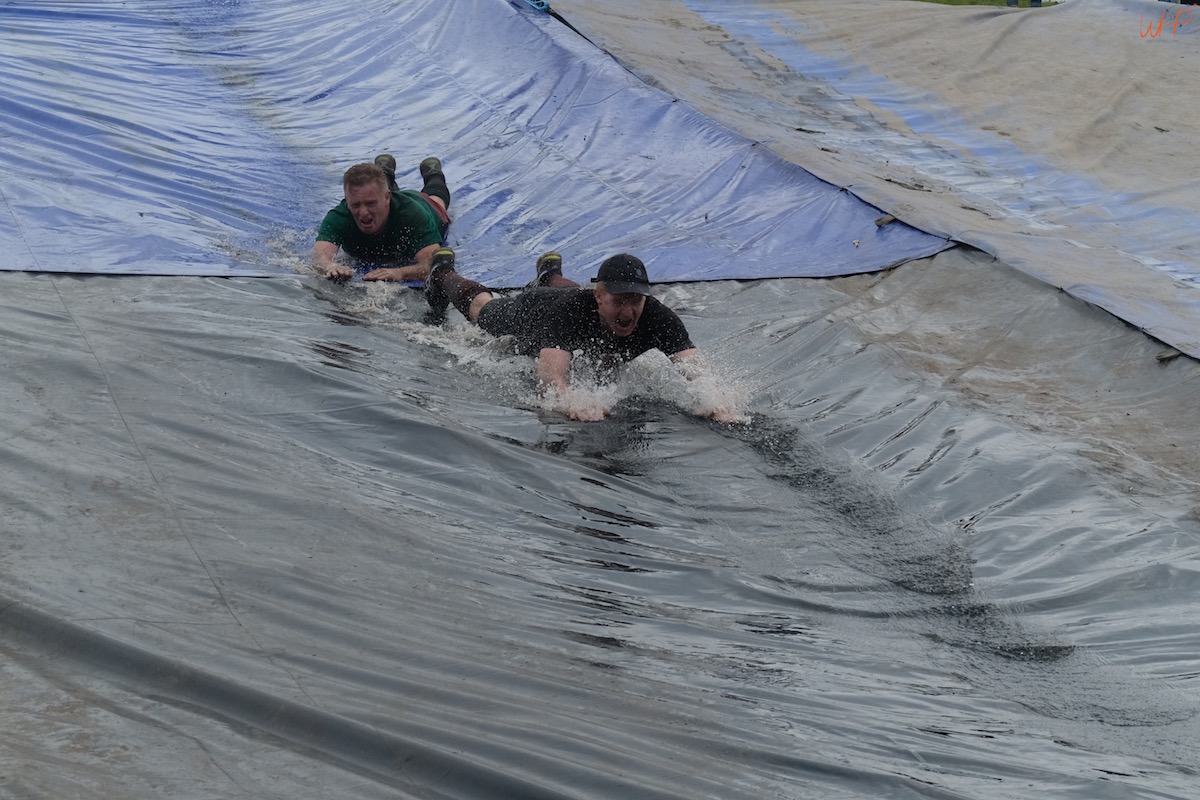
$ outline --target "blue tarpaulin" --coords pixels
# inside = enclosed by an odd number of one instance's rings
[[[461,270],[497,286],[523,286],[537,253],[556,248],[583,270],[614,251],[635,251],[647,261],[657,282],[836,275],[874,271],[937,252],[948,243],[904,224],[874,225],[883,212],[768,152],[637,79],[560,21],[523,3],[494,0],[353,4],[174,1],[146,6],[107,2],[23,2],[0,8],[5,44],[0,64],[5,90],[0,99],[4,269],[119,274],[278,274],[304,259],[322,214],[340,199],[340,175],[345,168],[387,150],[398,158],[401,180],[417,185],[416,165],[425,155],[441,156],[453,194],[450,244],[460,251]]]

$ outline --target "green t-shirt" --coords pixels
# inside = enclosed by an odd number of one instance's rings
[[[366,235],[358,228],[345,200],[327,213],[318,230],[317,240],[335,243],[348,255],[358,260],[368,262],[408,263],[413,261],[417,252],[430,245],[441,244],[444,233],[439,215],[418,192],[409,190],[392,191],[389,215],[384,228],[378,234]]]

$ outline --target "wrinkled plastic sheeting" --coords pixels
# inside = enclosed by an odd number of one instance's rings
[[[850,137],[823,130],[823,141],[844,154],[869,147],[878,161],[904,167],[953,188],[954,203],[986,210],[995,225],[987,230],[957,226],[946,216],[937,215],[935,199],[912,220],[928,231],[988,252],[1034,277],[1071,294],[1198,358],[1200,354],[1195,320],[1200,319],[1200,297],[1194,292],[1200,281],[1194,232],[1200,223],[1195,207],[1163,200],[1153,184],[1138,192],[1114,192],[1099,175],[1068,173],[1040,154],[1023,149],[993,130],[981,129],[932,95],[900,85],[862,65],[806,47],[797,33],[804,24],[772,3],[731,4],[709,0],[679,0],[683,5],[739,43],[751,43],[787,66],[856,125]],[[1178,46],[1194,46],[1200,30],[1186,6],[1177,13],[1169,6],[1147,0],[1110,0],[1073,5],[1054,18],[1065,36],[1080,36],[1071,22],[1082,16],[1093,17],[1117,29],[1139,23],[1144,38],[1129,36],[1127,60],[1136,61],[1134,48],[1147,46],[1146,31],[1167,30],[1166,38],[1183,37]],[[887,208],[890,199],[866,183],[842,176],[849,191]],[[878,109],[903,124],[905,135],[880,129],[868,109]],[[1027,90],[1014,84],[1013,93]]]
[[[843,275],[877,270],[940,251],[948,243],[897,221],[879,228],[880,210],[757,147],[632,76],[560,21],[525,4],[500,0],[338,4],[273,0],[252,4],[191,0],[152,4],[20,0],[0,8],[5,46],[0,54],[3,191],[0,269],[121,274],[267,275],[291,272],[305,259],[321,215],[341,198],[340,175],[347,167],[387,150],[401,163],[400,180],[416,187],[416,164],[429,153],[441,156],[454,197],[449,243],[460,251],[461,270],[500,287],[525,284],[537,253],[556,248],[583,273],[610,252],[635,251],[649,263],[655,281]]]

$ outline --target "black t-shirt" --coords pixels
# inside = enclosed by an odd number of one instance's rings
[[[480,327],[495,335],[514,335],[518,352],[535,356],[542,348],[555,348],[574,353],[581,351],[584,357],[602,366],[612,366],[629,361],[651,349],[657,349],[669,356],[694,347],[684,324],[675,313],[653,297],[647,297],[636,328],[629,336],[620,337],[609,332],[600,319],[597,302],[591,289],[562,289],[541,288],[527,290],[513,297],[497,298],[485,306],[478,320]]]

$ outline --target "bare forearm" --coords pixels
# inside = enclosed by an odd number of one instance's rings
[[[423,281],[427,278],[430,268],[433,254],[438,249],[440,245],[430,245],[417,252],[413,264],[397,267],[390,267],[377,269],[367,273],[363,276],[363,280],[372,281],[372,280],[406,282],[418,282]]]
[[[323,241],[317,241],[314,245],[312,252],[312,260],[315,271],[319,274],[332,279],[345,278],[350,276],[352,272],[348,266],[337,264],[335,260],[339,249],[337,245],[331,242]]]
[[[544,397],[548,398],[556,409],[565,413],[572,419],[583,421],[600,421],[610,414],[610,409],[593,396],[586,393],[571,390],[568,377],[572,357],[571,353],[554,348],[544,348],[539,353],[537,368],[539,389]]]
[[[364,281],[380,281],[413,282],[423,281],[428,273],[428,268],[417,264],[400,267],[389,267],[376,269],[366,273],[362,277]]]
[[[564,351],[553,348],[545,348],[539,352],[537,364],[537,377],[539,391],[544,395],[548,393],[564,394],[569,388],[568,377],[571,355]]]
[[[670,356],[671,361],[677,365],[684,376],[690,380],[708,372],[707,364],[697,348],[689,348]]]

